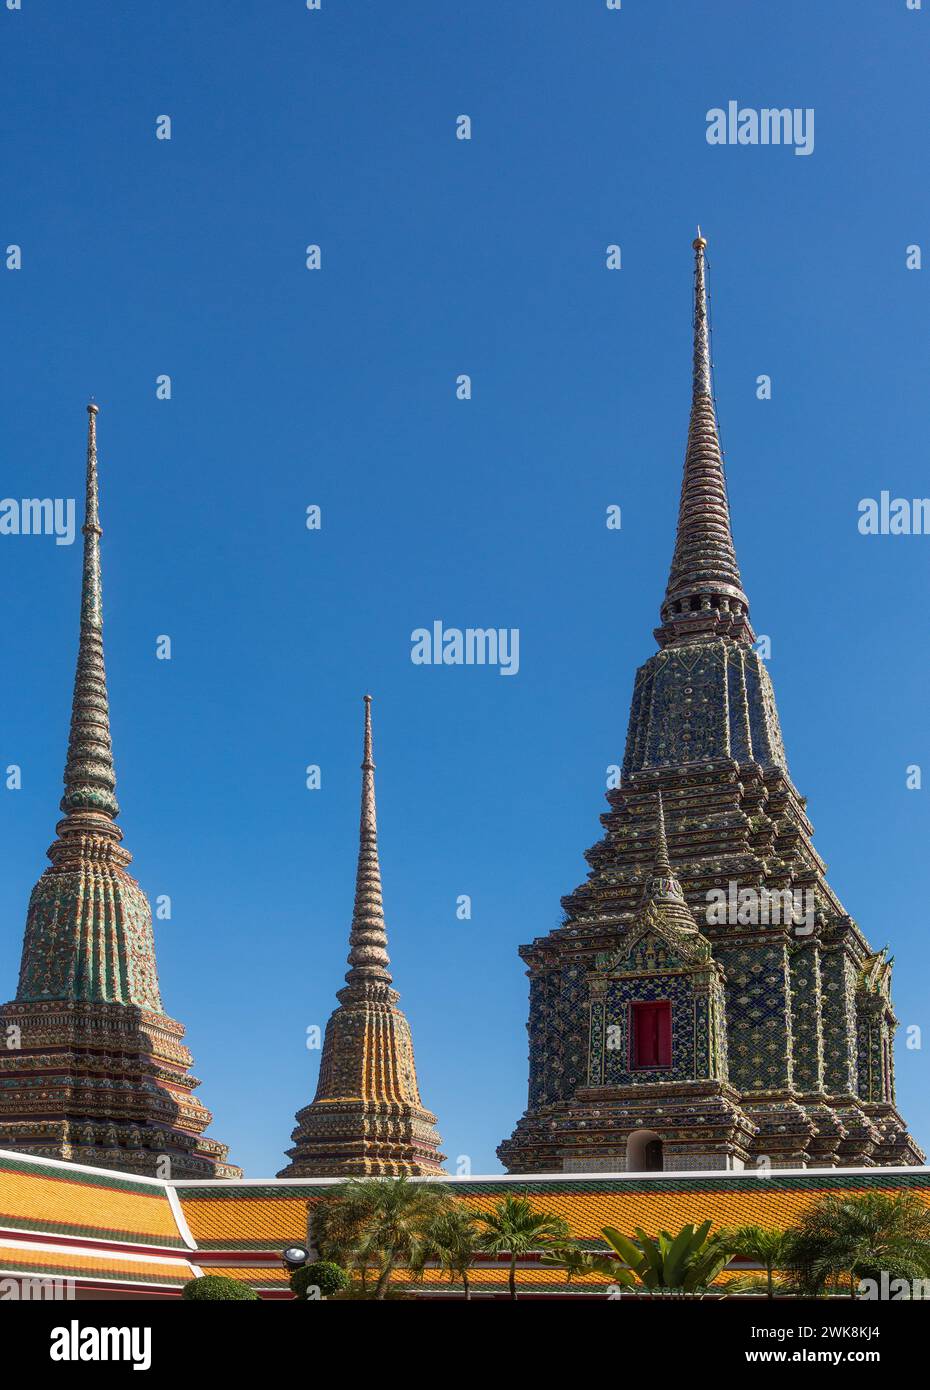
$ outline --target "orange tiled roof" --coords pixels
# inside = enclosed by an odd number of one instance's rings
[[[289,1275],[281,1266],[245,1266],[210,1263],[201,1267],[204,1275],[220,1275],[247,1282],[258,1288],[288,1288]]]
[[[246,1248],[280,1249],[286,1244],[305,1240],[307,1225],[307,1194],[283,1187],[266,1195],[252,1196],[254,1190],[246,1187],[238,1190],[233,1200],[226,1194],[213,1196],[214,1189],[206,1189],[203,1196],[192,1196],[186,1187],[179,1191],[182,1209],[192,1235],[200,1248]]]
[[[699,1225],[710,1218],[715,1228],[755,1225],[782,1228],[793,1225],[821,1193],[807,1189],[772,1189],[759,1182],[756,1188],[743,1191],[711,1190],[684,1190],[637,1192],[600,1190],[575,1192],[562,1190],[533,1193],[530,1199],[535,1210],[565,1219],[574,1239],[597,1245],[603,1245],[601,1233],[605,1226],[610,1226],[631,1237],[638,1227],[655,1236],[661,1229],[675,1232],[688,1223]],[[493,1208],[498,1198],[482,1194],[461,1199],[473,1210],[486,1211]],[[930,1206],[929,1191],[925,1197]]]
[[[85,1253],[65,1247],[49,1251],[25,1242],[20,1245],[0,1244],[0,1275],[33,1276],[40,1278],[104,1279],[108,1281],[159,1284],[180,1286],[193,1277],[193,1272],[186,1260],[143,1260],[123,1251],[109,1256],[97,1251]]]
[[[162,1246],[184,1246],[163,1185],[144,1182],[116,1172],[103,1174],[77,1165],[44,1163],[0,1152],[0,1229],[14,1229],[98,1237]]]
[[[331,1187],[330,1181],[205,1182],[155,1183],[124,1175],[0,1153],[0,1263],[4,1272],[147,1284],[178,1292],[197,1264],[207,1273],[224,1273],[269,1293],[285,1290],[287,1276],[276,1259],[283,1246],[306,1239],[308,1207]],[[638,1226],[652,1233],[710,1219],[715,1227],[757,1224],[783,1228],[795,1223],[807,1206],[827,1192],[914,1191],[930,1206],[930,1169],[893,1169],[675,1175],[559,1175],[551,1178],[451,1179],[449,1185],[456,1198],[474,1210],[487,1210],[508,1193],[526,1196],[536,1210],[563,1217],[574,1239],[591,1249],[603,1246],[602,1229],[609,1224],[632,1236]],[[517,1282],[525,1292],[556,1293],[566,1287],[566,1274],[530,1261],[518,1266]],[[487,1262],[474,1268],[471,1281],[478,1293],[506,1293],[507,1264]],[[590,1275],[568,1286],[579,1293],[603,1294],[610,1280]],[[454,1290],[440,1270],[429,1270],[423,1286],[438,1293]],[[195,1249],[186,1247],[185,1220]],[[64,1238],[57,1249],[50,1240],[55,1235]],[[182,1213],[176,1222],[172,1205]]]
[[[536,1209],[564,1218],[574,1239],[596,1246],[602,1245],[601,1230],[608,1224],[631,1236],[638,1226],[652,1234],[711,1219],[715,1227],[755,1224],[783,1228],[793,1224],[816,1198],[833,1189],[847,1192],[916,1190],[930,1206],[930,1169],[883,1170],[850,1173],[832,1170],[791,1173],[635,1177],[565,1176],[547,1180],[524,1178],[453,1181],[450,1185],[455,1196],[474,1210],[489,1210],[506,1192],[527,1196]],[[326,1191],[326,1184],[294,1183],[242,1184],[233,1182],[221,1185],[179,1184],[178,1194],[191,1231],[200,1248],[234,1250],[279,1249],[288,1242],[306,1239],[307,1205]]]

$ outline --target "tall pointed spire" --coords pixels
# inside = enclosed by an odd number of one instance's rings
[[[96,426],[98,407],[88,404],[88,422],[79,641],[61,811],[66,814],[56,827],[58,837],[47,852],[53,868],[37,884],[29,910],[17,999],[51,998],[132,1004],[162,1013],[150,909],[137,883],[124,872],[133,858],[121,844],[122,834],[114,819],[119,814],[109,723],[109,710],[104,657],[99,492]],[[69,911],[62,912],[58,894],[73,874],[77,892]]]
[[[339,1005],[327,1023],[314,1101],[297,1113],[289,1164],[279,1177],[440,1174],[443,1157],[435,1129],[436,1117],[423,1107],[418,1088],[410,1026],[398,1006],[399,995],[391,986],[378,851],[370,695],[365,695],[364,733],[359,851],[346,983],[338,992]]]
[[[704,253],[707,243],[698,226],[698,234],[692,244],[695,254],[693,309],[692,399],[702,396],[712,397],[711,356]]]
[[[226,1164],[226,1146],[202,1136],[212,1116],[192,1093],[199,1083],[188,1071],[192,1056],[183,1044],[184,1028],[165,1014],[160,997],[150,905],[138,884],[126,871],[132,857],[120,842],[104,659],[96,423],[97,405],[89,406],[79,645],[58,837],[47,852],[51,863],[33,889],[28,909],[16,1000],[0,1007],[0,1026],[19,1030],[21,1049],[0,1056],[0,1147],[158,1176],[197,1177],[236,1176],[239,1170]]]
[[[643,897],[644,902],[685,904],[685,899],[681,885],[671,866],[668,848],[664,810],[661,790],[658,790],[656,800],[656,844],[651,872],[647,876],[644,884]],[[693,919],[686,924],[693,926]]]
[[[657,793],[657,838],[656,853],[654,863],[654,872],[663,873],[667,876],[671,876],[672,871],[669,859],[664,810],[661,789]]]
[[[710,338],[705,266],[706,240],[699,232],[692,244],[695,254],[693,323],[692,400],[675,547],[657,637],[661,646],[707,634],[727,636],[750,644],[755,639],[748,621],[748,600],[742,588],[731,530],[725,477],[712,389]]]
[[[768,665],[754,645],[733,546],[713,397],[705,263],[706,240],[699,231],[694,243],[694,330],[691,415],[676,545],[656,650],[636,671],[621,776],[608,790],[603,839],[588,851],[586,879],[562,901],[565,916],[556,928],[519,948],[530,978],[528,1107],[497,1155],[513,1173],[606,1172],[661,1166],[677,1172],[767,1167],[795,1169],[923,1163],[923,1157],[895,1108],[891,1044],[896,1023],[885,976],[877,994],[868,986],[871,949],[827,882],[805,808],[788,772]],[[803,891],[806,926],[786,908]]]
[[[381,878],[378,850],[375,790],[375,766],[372,748],[371,696],[366,694],[364,698],[365,710],[359,847],[354,905],[350,936],[349,969],[345,978],[350,986],[369,981],[379,981],[390,985],[392,977],[388,970],[387,933],[384,919]]]
[[[67,814],[86,811],[112,819],[120,813],[115,794],[116,783],[109,726],[109,713],[103,647],[103,627],[98,470],[96,442],[97,405],[88,404],[88,424],[85,510],[79,647],[75,680],[67,761],[64,776],[65,787],[61,808]]]

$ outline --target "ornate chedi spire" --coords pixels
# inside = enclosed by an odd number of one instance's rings
[[[789,775],[767,663],[756,648],[735,553],[712,389],[704,239],[695,238],[694,336],[690,415],[676,542],[657,638],[659,648],[636,672],[620,784],[610,789],[602,839],[587,853],[588,879],[562,900],[565,917],[560,927],[520,948],[530,976],[528,1109],[497,1153],[511,1173],[627,1171],[646,1165],[674,1170],[915,1165],[924,1160],[895,1105],[890,969],[881,963],[829,884],[805,806]],[[772,565],[772,547],[765,541],[758,562]]]
[[[672,868],[669,857],[662,793],[658,790],[656,800],[656,849],[652,870],[644,880],[643,895],[644,903],[652,902],[664,905],[675,904],[684,904],[685,900],[681,885]],[[695,925],[690,913],[686,910],[683,921],[689,928]]]
[[[119,813],[109,722],[109,708],[104,657],[96,421],[98,406],[88,405],[86,487],[79,645],[61,810],[66,814],[56,827],[58,838],[48,852],[53,867],[38,884],[29,911],[17,996],[18,1001],[60,998],[126,1003],[162,1012],[149,908],[142,892],[128,875],[118,875],[131,861],[131,855],[121,846],[122,832],[114,822]],[[67,902],[67,920],[48,912],[48,898],[57,902],[65,879],[78,890]],[[112,878],[100,876],[103,865],[116,871]]]
[[[775,700],[765,663],[752,645],[755,641],[732,538],[723,461],[712,392],[710,346],[705,269],[706,239],[699,233],[695,241],[694,304],[691,408],[674,553],[656,639],[662,650],[637,672],[623,771],[624,779],[645,768],[732,758],[785,768],[785,758]]]
[[[359,851],[346,983],[336,996],[341,1002],[327,1023],[314,1102],[297,1113],[289,1164],[279,1177],[425,1175],[442,1173],[435,1116],[423,1108],[418,1089],[410,1027],[397,1005],[400,996],[391,986],[378,851],[370,697],[366,694]]]
[[[199,1082],[187,1072],[192,1058],[182,1043],[184,1028],[164,1014],[159,988],[150,907],[139,885],[126,871],[132,857],[121,844],[104,659],[96,423],[98,407],[91,403],[89,413],[79,648],[58,837],[48,851],[51,864],[34,888],[28,910],[16,1001],[0,1007],[0,1024],[17,1045],[0,1053],[0,1147],[158,1176],[236,1176],[240,1171],[225,1164],[226,1146],[201,1137],[212,1116],[191,1094]]]
[[[382,890],[378,850],[375,790],[375,768],[372,749],[371,696],[365,695],[365,714],[359,849],[353,914],[350,935],[349,970],[345,978],[350,987],[371,982],[391,983],[392,977],[388,969],[387,936],[383,910]]]
[[[755,639],[748,621],[748,601],[742,587],[731,530],[724,466],[712,389],[710,338],[705,266],[706,240],[699,232],[692,245],[695,253],[693,331],[692,399],[675,548],[661,614],[662,626],[655,634],[662,647],[703,634],[727,635],[750,644]]]
[[[113,819],[120,813],[115,794],[115,776],[109,727],[109,710],[103,648],[103,625],[98,474],[96,442],[96,419],[99,408],[93,403],[88,406],[88,427],[83,562],[79,648],[62,810],[70,814],[86,810]]]

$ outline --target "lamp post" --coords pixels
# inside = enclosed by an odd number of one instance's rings
[[[289,1274],[306,1265],[310,1258],[310,1252],[305,1246],[291,1245],[283,1250],[281,1258],[284,1269]]]

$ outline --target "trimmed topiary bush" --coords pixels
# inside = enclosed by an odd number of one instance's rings
[[[300,1300],[309,1301],[308,1290],[318,1288],[322,1298],[331,1297],[347,1287],[350,1283],[349,1275],[338,1265],[329,1261],[316,1261],[301,1267],[290,1275],[290,1287]]]
[[[182,1289],[182,1299],[194,1301],[258,1301],[258,1295],[247,1283],[227,1276],[207,1275],[190,1280]]]

